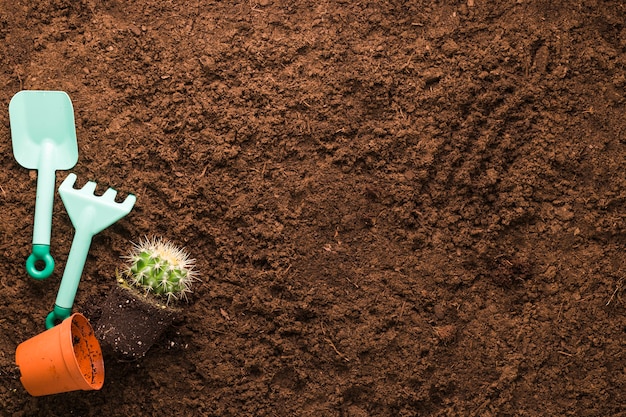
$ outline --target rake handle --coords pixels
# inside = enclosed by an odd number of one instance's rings
[[[59,322],[70,316],[75,297],[77,292],[80,280],[88,254],[92,239],[94,235],[89,226],[89,222],[91,218],[90,210],[87,208],[81,217],[81,223],[87,223],[75,225],[75,234],[72,243],[63,275],[57,295],[54,309],[48,316],[46,320],[46,327],[49,329]]]

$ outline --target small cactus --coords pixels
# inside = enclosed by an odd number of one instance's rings
[[[146,238],[139,243],[135,244],[130,254],[124,257],[128,262],[126,267],[122,272],[121,278],[127,285],[144,290],[146,295],[152,294],[160,298],[166,298],[166,304],[172,300],[187,299],[187,293],[191,292],[192,283],[197,280],[197,274],[195,270],[195,260],[190,258],[187,253],[170,242],[160,238]]]

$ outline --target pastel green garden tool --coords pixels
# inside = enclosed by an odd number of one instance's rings
[[[24,90],[14,95],[9,104],[9,113],[14,156],[19,164],[25,168],[38,170],[32,248],[32,252],[26,262],[26,269],[29,275],[36,279],[45,279],[52,274],[54,267],[54,260],[50,253],[51,224],[56,177],[55,170],[70,170],[78,161],[78,152],[73,107],[68,95],[61,91],[32,91]]]
[[[89,181],[82,189],[74,189],[73,186],[76,180],[76,175],[71,172],[58,189],[59,193],[75,229],[75,233],[70,250],[53,311],[47,317],[45,326],[49,329],[70,316],[75,297],[93,236],[111,225],[129,213],[137,200],[135,196],[131,194],[121,203],[115,202],[116,191],[110,187],[101,197],[94,194],[97,183]]]

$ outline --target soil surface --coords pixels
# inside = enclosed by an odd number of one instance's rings
[[[626,415],[625,300],[626,186],[626,4],[620,0],[308,1],[263,0],[203,1],[44,0],[35,2],[0,0],[0,203],[0,288],[0,408],[2,415],[17,416],[618,416]],[[131,214],[94,237],[74,307],[90,317],[115,283],[115,272],[132,243],[146,236],[163,236],[188,249],[202,276],[182,314],[143,359],[131,362],[105,357],[106,379],[102,390],[30,398],[14,375],[14,353],[18,344],[41,332],[54,301],[74,231],[61,200],[55,199],[51,248],[58,264],[53,276],[40,282],[28,277],[23,264],[30,251],[37,173],[20,166],[13,157],[8,109],[10,98],[21,89],[64,90],[73,100],[80,157],[73,171],[81,181],[96,180],[99,193],[110,187],[139,197]],[[57,186],[69,172],[58,171]]]

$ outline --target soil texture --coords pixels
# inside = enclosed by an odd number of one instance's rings
[[[436,1],[134,0],[44,0],[33,2],[0,0],[0,288],[0,414],[10,416],[314,416],[319,417],[408,416],[626,416],[625,339],[626,153],[626,3],[619,0],[448,0]],[[143,236],[162,236],[183,247],[195,258],[202,279],[174,323],[141,360],[131,361],[105,356],[106,379],[102,390],[34,398],[25,393],[14,372],[16,346],[44,330],[45,317],[53,306],[74,231],[60,198],[55,198],[51,249],[58,267],[44,282],[30,278],[23,267],[31,246],[37,172],[20,167],[13,156],[8,105],[12,95],[21,90],[66,90],[74,105],[79,152],[78,186],[96,180],[99,194],[109,187],[138,196],[132,213],[94,237],[73,309],[95,319],[124,257]],[[58,171],[57,187],[69,172]]]

